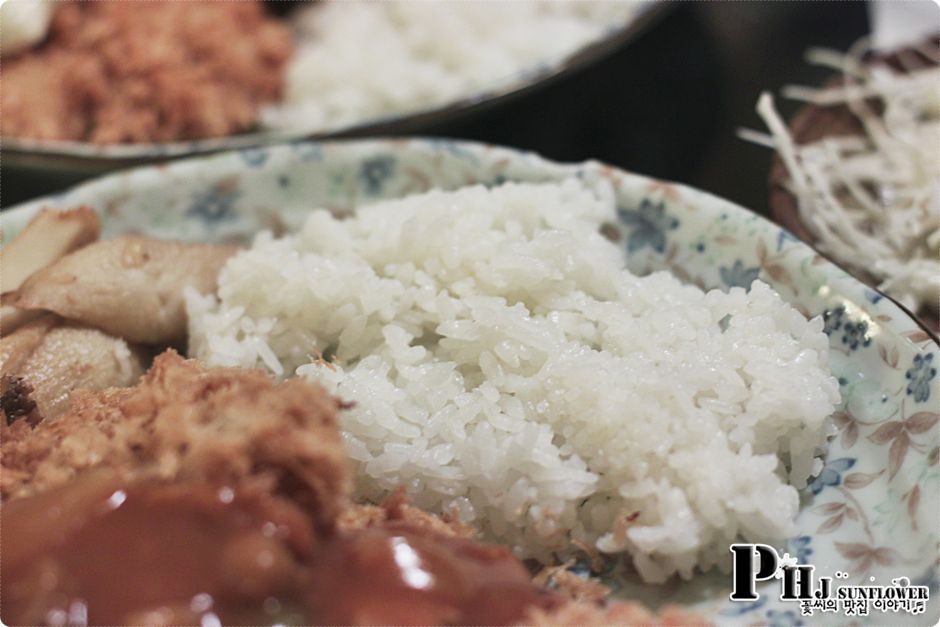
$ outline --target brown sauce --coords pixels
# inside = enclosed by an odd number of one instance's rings
[[[57,490],[2,505],[2,617],[4,624],[162,624],[247,624],[505,624],[520,620],[531,605],[548,609],[558,604],[558,596],[535,588],[524,566],[505,549],[445,536],[398,521],[338,536],[316,547],[308,519],[288,502],[263,495],[238,493],[228,488],[199,484],[138,483],[126,487],[111,473],[100,470]]]
[[[522,619],[527,608],[534,606],[549,608],[557,604],[559,596],[535,588],[524,566],[503,547],[485,545],[458,538],[448,538],[401,523],[392,522],[376,528],[366,529],[330,543],[319,553],[306,600],[309,614],[320,624],[384,624],[407,625],[460,624],[488,625],[507,624]]]
[[[283,621],[286,606],[280,598],[297,597],[303,588],[304,572],[287,542],[303,548],[305,530],[273,508],[222,487],[180,484],[140,484],[125,488],[109,472],[97,474],[41,495],[10,502],[2,507],[2,619],[5,624],[232,624],[256,624]]]

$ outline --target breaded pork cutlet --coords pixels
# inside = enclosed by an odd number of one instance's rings
[[[259,106],[278,99],[283,85],[283,70],[292,48],[288,28],[265,14],[261,2],[172,1],[127,2],[119,0],[101,0],[94,2],[57,2],[47,39],[36,48],[3,60],[2,112],[0,130],[5,137],[86,141],[97,143],[156,142],[223,136],[246,130],[254,124]]]
[[[613,622],[699,622],[695,617],[668,611],[658,618],[638,605],[583,603],[534,584],[527,569],[504,547],[475,542],[472,528],[409,507],[401,490],[379,505],[352,505],[349,495],[352,478],[336,418],[343,405],[317,386],[300,379],[278,384],[260,371],[233,368],[207,369],[170,351],[160,356],[136,388],[74,393],[70,409],[58,419],[32,426],[22,419],[5,429],[0,447],[4,504],[0,506],[4,602],[0,610],[4,624],[529,624],[609,624]]]
[[[330,528],[348,503],[351,477],[336,421],[337,402],[320,388],[297,379],[277,384],[261,371],[238,369],[207,369],[170,351],[158,356],[137,387],[94,392],[77,391],[72,394],[70,410],[56,420],[33,428],[19,420],[6,430],[0,447],[0,492],[5,500],[40,493],[65,483],[90,467],[108,467],[132,480],[143,478],[167,480],[203,480],[224,484],[263,483],[276,493],[285,495],[311,513],[320,528]]]

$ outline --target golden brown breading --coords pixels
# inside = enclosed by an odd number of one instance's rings
[[[276,384],[261,371],[232,368],[206,369],[193,360],[185,360],[171,350],[159,356],[137,387],[92,393],[79,391],[73,394],[69,411],[52,423],[42,423],[33,430],[21,421],[6,430],[0,449],[0,493],[6,500],[40,492],[64,483],[86,468],[97,466],[113,468],[133,479],[203,480],[218,483],[266,485],[276,494],[284,494],[307,510],[320,530],[332,530],[340,512],[347,506],[351,483],[350,471],[336,421],[337,401],[317,386],[298,379]]]
[[[163,141],[222,136],[245,130],[254,124],[258,107],[279,97],[283,83],[283,69],[292,49],[288,28],[265,15],[260,2],[161,1],[135,2],[100,0],[96,2],[64,2],[57,5],[47,40],[37,48],[4,60],[1,127],[3,136],[113,143]]]

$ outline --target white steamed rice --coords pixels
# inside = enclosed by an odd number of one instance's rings
[[[271,128],[317,132],[443,105],[493,87],[525,71],[534,71],[543,65],[558,62],[615,28],[624,26],[637,9],[637,0],[564,1],[527,0],[499,1],[466,0],[455,2],[389,1],[340,1],[317,3],[294,18],[301,42],[287,69],[284,101],[262,111],[262,123]]]
[[[544,559],[572,551],[571,538],[594,544],[603,551],[627,553],[645,580],[655,581],[727,561],[728,544],[740,538],[770,542],[787,536],[798,509],[797,490],[819,466],[815,456],[830,430],[828,418],[839,398],[838,385],[827,368],[828,344],[819,318],[808,321],[760,280],[749,289],[704,292],[662,271],[640,279],[626,270],[622,247],[599,235],[600,226],[617,218],[611,188],[569,180],[559,184],[510,184],[430,193],[364,207],[345,221],[317,209],[299,234],[278,239],[261,233],[252,248],[232,258],[221,273],[218,297],[188,294],[193,355],[215,365],[262,366],[280,377],[298,373],[356,405],[340,415],[348,452],[357,465],[357,497],[373,500],[404,484],[416,505],[432,511],[452,511],[523,555]]]

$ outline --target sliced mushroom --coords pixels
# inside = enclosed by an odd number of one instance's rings
[[[24,363],[39,345],[48,331],[60,321],[57,317],[49,314],[41,315],[41,317],[26,323],[14,332],[0,336],[0,377],[9,375],[11,376],[18,372]]]
[[[100,231],[99,219],[95,211],[88,207],[83,206],[72,210],[60,211],[48,209],[42,211],[30,221],[23,231],[0,251],[0,292],[6,293],[18,289],[30,275],[54,262],[64,255],[97,239]]]
[[[100,229],[99,219],[95,211],[87,207],[81,207],[63,211],[48,209],[43,210],[32,219],[23,231],[0,251],[0,330],[0,337],[12,334],[17,328],[40,316],[42,312],[18,308],[8,303],[14,293],[30,275],[54,262],[64,255],[97,239]]]
[[[141,350],[120,339],[95,329],[69,324],[47,328],[41,338],[24,357],[26,348],[34,339],[45,319],[27,325],[2,341],[13,348],[3,366],[3,376],[0,382],[0,395],[8,422],[17,416],[10,416],[10,406],[20,411],[32,401],[40,418],[32,420],[53,420],[67,409],[70,394],[74,389],[99,390],[111,387],[125,387],[135,384],[145,369],[145,356]]]
[[[134,342],[153,344],[166,344],[185,338],[186,322],[183,292],[187,286],[204,293],[216,290],[219,269],[238,248],[233,246],[194,244],[157,240],[136,236],[125,236],[95,243],[67,255],[54,264],[30,276],[12,299],[12,304],[25,309],[44,309],[100,329]]]

